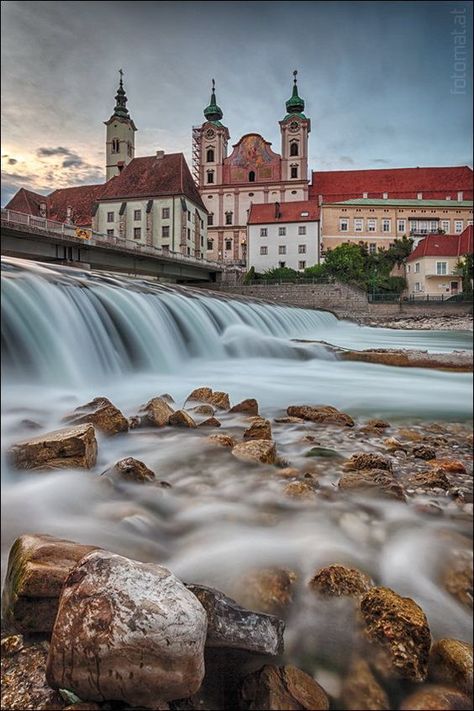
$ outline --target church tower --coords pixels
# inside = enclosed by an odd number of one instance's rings
[[[135,140],[134,136],[136,129],[135,125],[129,114],[127,107],[127,99],[123,85],[123,71],[119,70],[120,78],[119,87],[115,98],[116,102],[113,114],[108,121],[104,122],[107,127],[106,138],[106,179],[107,181],[120,173],[123,168],[134,158],[135,148]]]
[[[286,103],[287,116],[280,122],[282,165],[282,181],[288,181],[308,181],[308,137],[311,127],[310,121],[304,114],[304,100],[298,95],[297,78],[297,70],[293,71],[294,79],[292,96]]]
[[[220,185],[223,181],[223,164],[224,160],[227,156],[227,145],[229,138],[229,134],[228,130],[221,122],[223,115],[221,108],[217,104],[215,90],[215,82],[212,78],[212,86],[210,103],[204,110],[205,121],[202,125],[199,132],[199,186],[201,189],[207,186]]]

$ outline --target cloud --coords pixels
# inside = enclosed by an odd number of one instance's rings
[[[70,156],[74,154],[70,149],[60,146],[55,148],[41,147],[37,150],[37,154],[39,157],[64,156]]]
[[[72,153],[70,157],[63,160],[62,165],[63,168],[79,167],[87,164],[78,156]]]
[[[372,163],[387,165],[390,164],[390,161],[386,159],[380,158],[375,158],[377,159],[372,159]]]
[[[342,155],[339,157],[339,161],[343,163],[348,163],[346,164],[354,165],[354,161],[350,156]]]

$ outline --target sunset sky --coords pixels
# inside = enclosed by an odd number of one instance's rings
[[[298,68],[299,87],[312,123],[309,166],[314,170],[472,164],[472,3],[465,2],[37,2],[7,0],[2,3],[2,206],[20,186],[46,193],[57,187],[104,181],[105,121],[113,110],[119,68],[123,68],[130,113],[137,126],[136,155],[148,155],[161,148],[168,152],[183,151],[190,162],[192,126],[202,122],[212,76],[217,80],[217,98],[234,143],[246,132],[259,132],[280,152],[279,121],[285,114],[284,102],[291,94],[292,70]],[[467,47],[466,86],[464,92],[455,93],[455,36],[464,33]]]

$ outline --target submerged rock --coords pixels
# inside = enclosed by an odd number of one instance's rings
[[[401,702],[400,711],[470,711],[472,708],[472,702],[469,697],[458,691],[450,688],[434,685],[427,685],[413,692]]]
[[[90,422],[99,430],[108,435],[112,435],[129,430],[129,422],[123,414],[111,401],[104,397],[99,397],[77,408],[71,414],[64,416],[63,421],[72,424],[81,424]]]
[[[452,459],[442,459],[438,460],[434,459],[428,462],[429,464],[439,470],[443,471],[447,473],[459,473],[463,474],[467,473],[465,465],[461,461]]]
[[[258,440],[257,439],[237,444],[232,450],[232,454],[237,458],[244,461],[251,461],[272,464],[274,464],[276,460],[276,447],[275,443],[269,440]]]
[[[441,581],[447,591],[457,599],[462,604],[471,608],[473,607],[473,553],[469,550],[459,550],[452,554],[452,555],[444,566],[441,575]]]
[[[402,597],[389,588],[381,587],[374,587],[365,594],[361,601],[360,607],[367,637],[375,646],[380,648],[388,657],[394,672],[402,678],[418,682],[422,681],[426,678],[431,644],[431,635],[426,616],[421,608],[410,598]]]
[[[272,440],[272,434],[271,425],[270,421],[262,417],[254,417],[251,424],[245,431],[243,435],[244,440]]]
[[[83,424],[57,430],[17,443],[10,448],[8,454],[14,466],[19,469],[34,470],[38,469],[91,468],[95,465],[97,456],[97,443],[93,424]]]
[[[208,623],[206,647],[219,647],[239,649],[258,654],[265,654],[275,656],[283,652],[283,640],[284,622],[277,617],[248,610],[240,606],[233,600],[217,590],[200,585],[188,584],[187,588],[197,597],[207,613]]]
[[[204,676],[204,648],[207,624],[206,613],[197,599],[170,571],[158,565],[141,563],[104,551],[95,551],[83,558],[66,579],[52,636],[47,666],[47,680],[53,688],[67,688],[81,698],[96,701],[111,699],[154,709],[157,699],[169,700],[186,697],[198,691]]]
[[[212,417],[215,413],[214,409],[211,405],[207,404],[201,404],[190,409],[190,412],[194,413],[195,415],[199,415],[208,417]]]
[[[331,406],[327,406],[319,405],[315,406],[305,405],[298,405],[287,407],[287,414],[291,417],[296,417],[318,423],[327,424],[333,424],[353,427],[355,423],[353,419],[348,415]]]
[[[186,400],[186,403],[195,401],[196,402],[208,403],[219,409],[229,410],[230,406],[230,401],[227,393],[220,391],[214,391],[208,387],[201,387],[192,391]]]
[[[340,700],[342,707],[348,711],[359,711],[362,709],[369,711],[388,711],[390,707],[389,699],[385,691],[377,681],[372,672],[369,665],[364,659],[359,658],[352,661],[342,687]]]
[[[184,410],[176,410],[169,418],[168,424],[171,426],[189,428],[196,428],[197,425],[194,419]]]
[[[173,410],[165,399],[161,397],[154,397],[150,401],[140,408],[139,412],[142,418],[142,423],[145,425],[157,427],[162,427],[168,424],[170,417],[173,413]]]
[[[360,452],[352,455],[344,465],[344,469],[349,470],[369,470],[373,469],[384,470],[392,472],[392,463],[389,457],[373,452]]]
[[[278,616],[282,615],[293,601],[293,589],[297,575],[292,571],[281,568],[262,568],[251,570],[243,575],[237,585],[235,593],[241,603],[250,609]]]
[[[51,633],[58,607],[58,600],[62,586],[69,572],[83,556],[97,548],[93,546],[85,545],[47,535],[38,534],[34,535],[23,535],[15,541],[10,551],[2,598],[2,617],[11,628],[20,632],[39,633]]]
[[[412,453],[414,457],[419,458],[425,460],[431,460],[436,458],[436,449],[433,447],[421,444],[423,445],[417,445],[412,448]]]
[[[217,434],[212,434],[207,438],[209,442],[222,446],[230,448],[234,447],[236,443],[234,438],[227,434],[223,433],[215,433]]]
[[[155,473],[147,467],[143,462],[132,457],[130,457],[117,461],[114,466],[102,472],[101,476],[105,477],[112,480],[119,480],[140,483],[150,482],[155,480]]]
[[[305,481],[294,481],[287,484],[284,488],[284,494],[289,497],[293,498],[311,500],[315,498],[316,494],[314,487]]]
[[[372,580],[369,576],[357,569],[348,567],[341,565],[333,564],[319,570],[308,583],[309,588],[316,593],[326,597],[354,596],[359,597],[365,594],[374,584]]]
[[[447,686],[454,687],[468,695],[472,694],[473,688],[473,646],[469,643],[453,639],[442,639],[432,646],[429,663],[429,677],[434,681]]]
[[[48,642],[37,642],[23,648],[16,653],[8,656],[2,656],[1,709],[7,711],[52,711],[62,709],[65,705],[59,694],[48,686],[45,675],[45,671],[48,648]]]
[[[416,473],[403,476],[403,482],[405,486],[417,489],[429,490],[434,488],[441,489],[445,491],[450,491],[451,485],[445,473],[441,470],[432,470],[428,471],[416,472]]]
[[[208,428],[206,427],[216,428],[221,427],[221,423],[217,418],[213,417],[208,417],[199,423],[198,426],[200,428]]]
[[[290,666],[279,667],[265,664],[261,669],[245,677],[240,687],[239,702],[239,708],[258,711],[264,709],[271,711],[284,710],[292,711],[301,710],[316,711],[329,709],[329,700],[325,691],[313,678],[296,667]]]
[[[339,480],[338,485],[341,490],[349,490],[360,491],[365,494],[370,494],[376,496],[382,496],[405,501],[405,494],[402,487],[392,474],[385,470],[373,469],[368,470],[354,471],[343,474]]]
[[[252,398],[244,400],[237,404],[232,407],[229,412],[233,414],[236,413],[242,413],[248,415],[259,416],[258,405],[258,401]]]

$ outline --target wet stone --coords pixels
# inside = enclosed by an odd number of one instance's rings
[[[425,460],[432,460],[436,458],[436,448],[425,445],[419,445],[412,448],[412,453],[414,457]]]
[[[293,591],[297,576],[294,572],[283,568],[261,568],[248,571],[239,580],[235,590],[235,594],[241,604],[250,609],[265,613],[279,616],[283,615],[293,600]]]
[[[468,695],[472,694],[473,686],[473,645],[459,640],[451,639],[442,639],[435,643],[431,650],[429,665],[429,678],[440,684],[455,688]]]
[[[288,416],[301,418],[307,420],[318,423],[339,425],[353,427],[355,423],[353,419],[348,415],[331,406],[319,405],[315,406],[305,405],[299,405],[295,406],[289,406],[287,409]]]
[[[363,659],[358,658],[352,661],[342,686],[341,695],[340,700],[343,708],[347,711],[359,711],[362,709],[369,711],[388,711],[390,708],[390,703],[387,695],[384,689],[378,682],[372,672],[368,663]]]
[[[391,473],[385,470],[371,469],[372,470],[351,471],[342,475],[338,483],[339,490],[360,492],[366,495],[379,496],[397,499],[401,501],[405,501],[405,494],[403,488]]]
[[[460,550],[453,553],[445,564],[441,573],[441,582],[444,586],[446,590],[462,604],[471,608],[473,607],[473,554],[471,550]]]
[[[290,498],[308,500],[314,500],[316,496],[314,485],[310,485],[307,481],[294,481],[287,484],[284,488],[284,494]]]
[[[390,458],[380,454],[372,452],[369,453],[365,452],[360,452],[352,455],[344,465],[344,469],[349,470],[368,470],[372,469],[385,470],[391,472],[392,470],[392,462]]]
[[[8,455],[14,466],[19,469],[31,470],[44,469],[91,468],[95,465],[97,456],[97,443],[93,424],[82,424],[53,431],[28,440],[17,443],[10,448]]]
[[[270,421],[264,418],[260,417],[254,417],[251,424],[245,431],[243,435],[244,440],[272,440],[272,433]]]
[[[257,439],[237,444],[232,450],[233,456],[243,461],[250,461],[270,464],[274,464],[276,460],[276,447],[275,443],[269,440],[260,440]]]
[[[245,677],[241,685],[239,696],[239,708],[259,711],[263,709],[272,711],[281,710],[295,711],[300,710],[316,711],[329,709],[329,699],[323,688],[310,676],[296,667],[290,666],[277,667],[266,665],[257,671]]]
[[[399,708],[402,711],[468,711],[472,710],[472,702],[469,697],[458,691],[450,688],[434,685],[427,685],[415,691],[403,700]]]
[[[216,428],[221,427],[221,423],[217,418],[213,417],[209,417],[199,423],[198,426],[200,428]]]
[[[63,708],[65,704],[57,692],[48,686],[45,675],[45,670],[48,651],[48,642],[38,642],[24,647],[16,654],[9,656],[2,655],[1,666],[1,709],[7,711],[52,711]]]
[[[173,410],[165,399],[160,397],[153,398],[140,409],[139,413],[141,416],[142,424],[155,427],[163,427],[168,424],[170,418],[173,413]]]
[[[316,573],[308,583],[308,587],[314,592],[325,597],[330,597],[351,596],[360,597],[366,593],[374,584],[371,578],[360,570],[340,565],[334,564],[329,566],[322,568]]]
[[[104,397],[99,397],[77,408],[71,414],[64,416],[63,421],[73,425],[77,424],[92,423],[100,431],[108,435],[112,435],[129,430],[129,422],[123,414],[111,401]]]
[[[155,480],[155,473],[147,467],[143,462],[132,457],[129,457],[116,462],[114,466],[102,472],[101,476],[109,479],[113,481],[125,481],[139,483],[147,483]]]
[[[232,407],[229,412],[233,414],[236,413],[240,413],[248,415],[258,416],[259,413],[258,408],[258,401],[252,398],[244,400],[237,404]]]
[[[212,434],[207,438],[209,442],[218,445],[229,448],[233,448],[236,443],[234,438],[227,434],[223,433],[215,433],[217,434]]]
[[[402,478],[404,485],[409,488],[428,490],[435,489],[441,489],[444,491],[449,491],[451,487],[449,480],[446,475],[442,470],[417,472],[413,474],[404,475]]]
[[[196,428],[197,425],[194,419],[184,410],[177,410],[169,417],[168,424],[171,426],[187,428]]]

